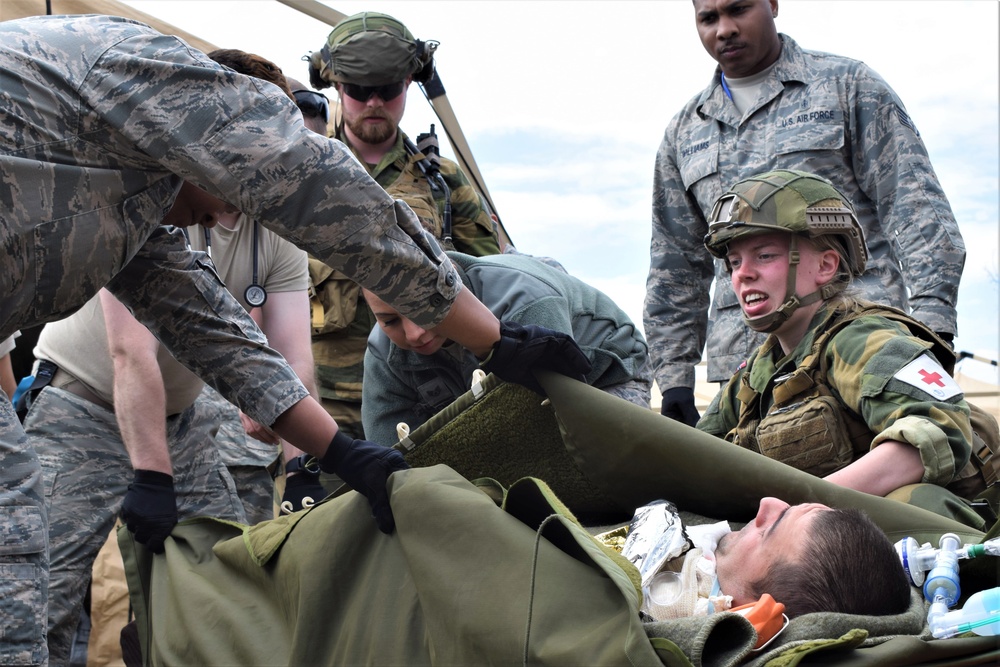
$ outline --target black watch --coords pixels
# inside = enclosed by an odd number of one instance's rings
[[[285,465],[285,471],[286,475],[292,473],[305,473],[319,476],[321,470],[319,462],[314,456],[307,454],[302,454],[287,461]]]

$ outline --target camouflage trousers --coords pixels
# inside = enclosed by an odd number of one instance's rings
[[[65,665],[69,663],[71,647],[95,559],[113,527],[133,473],[113,412],[61,389],[46,386],[37,397],[23,425],[40,460],[44,484],[45,506],[49,519],[48,649],[51,665]],[[208,516],[246,523],[246,517],[231,478],[212,443],[215,424],[193,406],[179,414],[166,418],[167,438],[170,449],[179,519]]]
[[[47,532],[42,480],[39,461],[18,421],[8,397],[0,390],[0,665],[9,666],[47,665],[47,653],[45,628],[48,572]]]
[[[215,441],[221,459],[234,481],[247,518],[247,523],[251,525],[275,518],[275,492],[273,471],[277,470],[281,451],[280,446],[262,442],[247,435],[239,416],[239,409],[224,398],[214,389],[206,385],[196,400],[196,406],[219,428],[215,435]]]

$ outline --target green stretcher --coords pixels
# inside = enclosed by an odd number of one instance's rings
[[[757,638],[749,621],[734,613],[643,624],[636,571],[626,560],[593,538],[587,526],[629,519],[635,507],[664,497],[686,512],[735,521],[751,519],[762,496],[864,509],[894,541],[906,536],[935,544],[942,533],[955,532],[964,543],[978,543],[999,533],[995,525],[988,534],[917,507],[847,490],[734,446],[560,375],[539,376],[549,399],[490,377],[400,443],[414,469],[394,474],[388,483],[397,530],[388,537],[378,531],[365,499],[353,491],[335,495],[308,510],[250,527],[201,518],[180,523],[158,557],[145,551],[124,528],[119,534],[145,665],[470,665],[474,664],[653,665],[837,665],[998,664],[1000,652],[996,637],[929,638],[924,601],[915,588],[908,612],[887,618],[815,613],[795,619],[762,652],[751,651]],[[963,596],[997,585],[999,558],[963,561]]]

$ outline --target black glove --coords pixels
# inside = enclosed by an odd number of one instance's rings
[[[949,345],[951,349],[954,349],[954,334],[946,332],[936,332],[937,335]]]
[[[318,476],[304,471],[286,478],[284,491],[281,506],[283,511],[294,512],[304,509],[321,500],[328,495],[325,489],[320,482]],[[310,500],[307,506],[303,504],[306,499]]]
[[[686,387],[675,387],[667,390],[662,396],[661,415],[680,422],[692,427],[696,425],[699,419],[699,414],[696,408],[693,389]]]
[[[161,472],[136,469],[134,473],[134,481],[129,486],[122,505],[121,516],[129,531],[135,535],[135,539],[154,553],[163,553],[165,540],[170,534],[178,519],[172,476]]]
[[[500,321],[500,338],[494,345],[491,354],[481,365],[483,369],[506,381],[520,384],[540,394],[546,395],[532,373],[534,369],[552,370],[581,381],[585,381],[585,374],[591,370],[591,363],[570,335],[535,325],[522,325],[515,322]]]
[[[368,441],[354,439],[338,430],[325,454],[320,461],[320,467],[324,472],[336,474],[350,487],[366,496],[372,508],[372,513],[380,530],[388,535],[394,530],[394,522],[386,488],[387,478],[395,471],[409,468],[402,454],[397,450]]]

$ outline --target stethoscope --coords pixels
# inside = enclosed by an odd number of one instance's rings
[[[260,307],[266,302],[267,294],[263,286],[258,284],[258,238],[259,226],[258,222],[254,219],[252,234],[252,281],[245,291],[244,298],[248,305],[252,307]],[[204,227],[204,236],[207,255],[211,258],[211,233],[210,228]]]

